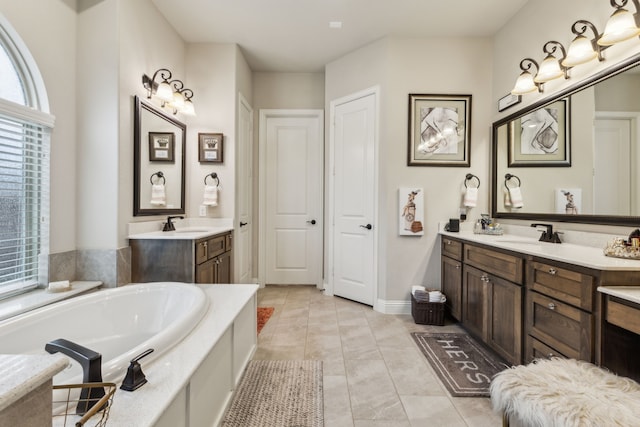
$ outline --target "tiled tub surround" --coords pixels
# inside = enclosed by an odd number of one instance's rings
[[[140,364],[149,382],[134,392],[117,389],[109,419],[109,425],[115,425],[158,426],[182,427],[186,426],[215,425],[220,419],[244,370],[256,348],[256,299],[257,285],[206,285],[201,287],[208,299],[209,305],[204,317],[179,344],[169,349],[160,357],[148,363],[143,359]],[[118,387],[124,377],[124,372],[115,381]]]

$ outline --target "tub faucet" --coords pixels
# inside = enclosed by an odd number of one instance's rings
[[[554,232],[552,224],[534,223],[530,227],[536,227],[541,226],[546,227],[546,231],[543,231],[538,241],[553,243],[561,243],[558,232]]]
[[[45,350],[51,354],[59,352],[79,362],[83,370],[83,383],[102,383],[101,364],[101,354],[73,342],[61,338],[51,341],[45,345]],[[104,387],[86,387],[82,389],[79,402],[76,408],[76,414],[83,415],[91,409],[105,394]]]
[[[184,219],[184,216],[168,216],[167,219],[166,223],[164,223],[163,232],[171,231],[175,231],[175,226],[172,221],[172,219],[177,219],[175,218]]]

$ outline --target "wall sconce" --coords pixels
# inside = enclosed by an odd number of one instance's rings
[[[638,0],[632,0],[637,12],[633,14],[624,8],[629,0],[622,0],[620,5],[617,4],[617,0],[610,0],[611,7],[617,8],[607,21],[603,35],[599,38],[597,43],[602,46],[609,46],[627,40],[636,36],[640,35],[640,19],[639,15],[640,9],[640,4]]]
[[[514,87],[511,92],[514,95],[520,95],[536,91],[541,92],[543,91],[542,84],[534,81],[534,77],[529,71],[534,64],[537,72],[539,68],[538,64],[534,59],[526,58],[521,61],[519,66],[522,71],[517,80]]]
[[[566,51],[563,45],[556,41],[549,41],[544,45],[543,50],[547,55],[540,65],[538,72],[534,78],[535,83],[543,83],[561,77],[568,79],[568,68],[560,65],[560,61],[553,55],[559,46],[562,53],[562,61],[566,56]]]
[[[566,56],[561,63],[564,67],[573,67],[590,61],[597,57],[600,62],[604,60],[602,53],[607,47],[600,46],[597,42],[600,36],[595,26],[591,22],[584,20],[577,20],[572,26],[572,31],[576,36],[569,46]],[[590,41],[584,34],[588,28],[591,29],[595,37]]]
[[[171,80],[172,74],[170,70],[166,69],[159,69],[154,73],[152,78],[144,74],[142,78],[143,85],[147,91],[147,98],[151,99],[154,95],[161,100],[161,108],[167,106],[173,108],[173,114],[180,112],[186,115],[195,115],[195,109],[191,100],[194,94],[192,90],[184,87],[184,83],[177,79]],[[159,83],[155,81],[158,74],[162,80]]]

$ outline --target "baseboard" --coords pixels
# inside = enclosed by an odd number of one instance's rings
[[[386,314],[402,314],[411,315],[411,301],[399,300],[383,300],[379,299],[375,307],[375,310],[381,313]]]

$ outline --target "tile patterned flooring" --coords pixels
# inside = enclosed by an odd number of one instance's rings
[[[501,418],[491,411],[489,398],[455,398],[448,395],[425,358],[411,338],[410,332],[437,330],[442,332],[460,330],[456,324],[442,326],[416,325],[410,315],[388,315],[375,312],[370,307],[340,298],[327,296],[313,286],[268,286],[258,291],[258,305],[275,307],[274,313],[258,337],[258,347],[253,359],[323,359],[324,403],[325,427],[414,427],[501,426]]]

